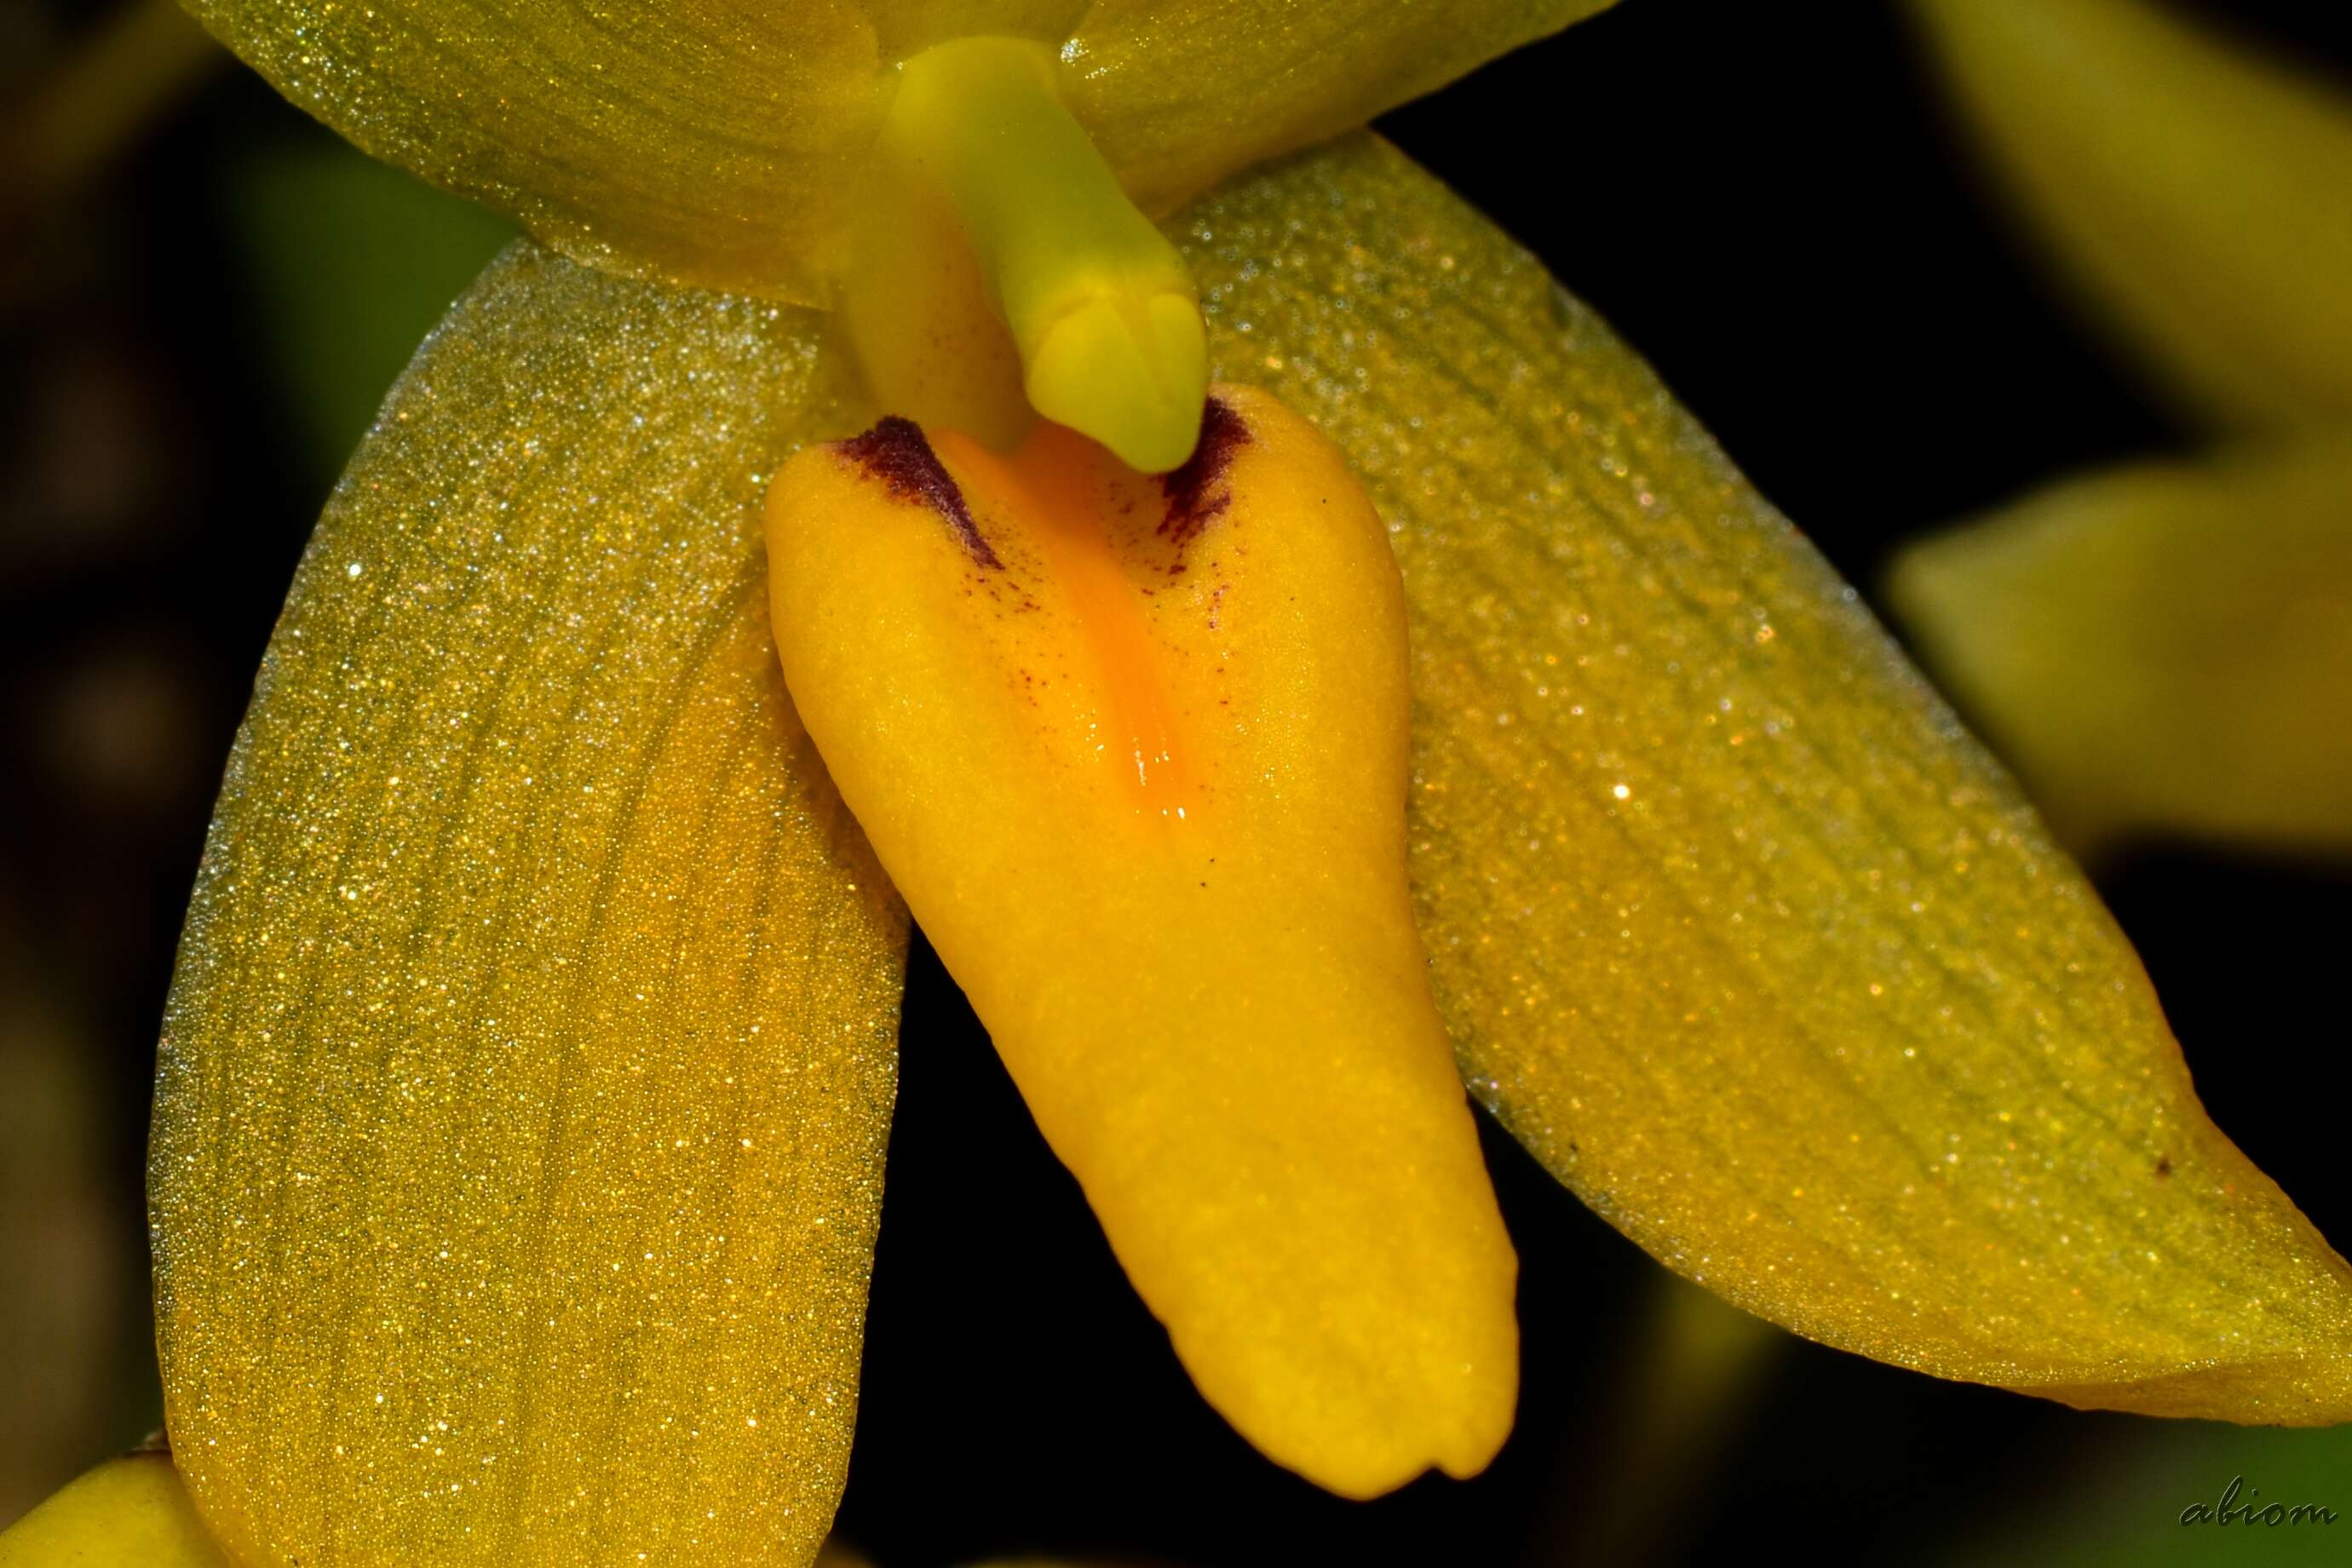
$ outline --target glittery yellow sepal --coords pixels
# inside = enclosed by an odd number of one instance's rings
[[[1172,247],[1134,205],[1056,96],[1055,59],[1043,47],[1010,38],[971,38],[937,47],[907,62],[873,159],[871,195],[841,298],[844,321],[878,404],[930,426],[956,428],[1005,448],[1016,443],[1037,414],[1081,431],[1146,473],[1171,471],[1193,451],[1206,385],[1205,344],[1194,286]]]
[[[186,0],[202,23],[294,101],[372,153],[515,217],[549,246],[596,267],[812,304],[828,303],[850,267],[850,236],[873,200],[867,157],[893,99],[896,63],[961,37],[1015,38],[1043,47],[1064,98],[1129,193],[1157,216],[1240,168],[1353,127],[1509,49],[1604,8],[1611,0],[1461,0],[1408,5],[1394,0],[705,0],[689,6],[512,0],[490,6],[445,0],[333,5],[312,0]]]
[[[410,368],[322,517],[261,672],[199,874],[161,1048],[150,1187],[164,1402],[178,1463],[206,1523],[241,1562],[515,1568],[648,1558],[678,1564],[805,1563],[824,1534],[846,1464],[892,1076],[904,918],[782,695],[767,638],[755,512],[761,480],[801,438],[846,423],[805,315],[614,280],[521,246],[493,266]]]
[[[2346,279],[2352,277],[2352,99],[2287,67],[2199,31],[2158,0],[1916,0],[1959,103],[2052,250],[2071,267],[2088,295],[2195,408],[2230,425],[2334,426],[2352,418],[2352,308],[2346,305]]]
[[[2134,953],[2011,783],[1954,721],[1847,590],[1611,335],[1499,232],[1369,137],[1228,190],[1188,217],[1219,372],[1258,377],[1342,447],[1391,529],[1411,613],[1415,710],[1411,878],[1438,1001],[1475,1092],[1567,1183],[1663,1260],[1741,1305],[1826,1342],[1927,1371],[2125,1408],[2260,1422],[2328,1423],[2352,1416],[2352,1270],[2206,1117]]]
[[[2203,464],[2147,464],[2075,481],[1913,548],[1898,561],[1889,591],[1936,671],[2079,843],[2144,831],[2352,850],[2352,443],[2243,452]]]
[[[772,618],[786,680],[832,774],[949,968],[971,998],[1048,1141],[1078,1178],[1124,1267],[1208,1400],[1272,1458],[1348,1496],[1382,1493],[1433,1466],[1461,1476],[1483,1469],[1509,1428],[1516,1394],[1515,1265],[1428,983],[1404,883],[1408,701],[1402,598],[1382,525],[1335,450],[1265,393],[1234,387],[1214,393],[1194,461],[1163,480],[1141,476],[1075,432],[1044,424],[1011,456],[894,419],[854,441],[803,452],[777,476],[768,507]]]
[[[202,1526],[169,1456],[158,1453],[130,1456],[101,1463],[46,1500],[0,1535],[0,1568],[229,1568],[229,1562]]]

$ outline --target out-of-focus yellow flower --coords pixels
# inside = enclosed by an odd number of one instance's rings
[[[2034,785],[2037,799],[2076,842],[2096,845],[2136,833],[2220,838],[2290,849],[2318,844],[2352,851],[2352,434],[2343,438],[2234,452],[2203,462],[2148,462],[2063,483],[1991,519],[1919,544],[1904,555],[1890,583],[1894,602],[1958,697],[1988,716],[1992,739]]]
[[[55,1495],[0,1535],[0,1568],[108,1568],[136,1563],[142,1568],[230,1568],[230,1562],[202,1524],[167,1452],[132,1454],[100,1465]]]
[[[208,21],[290,93],[368,146],[515,211],[543,238],[503,256],[418,354],[328,507],[263,669],[201,872],[163,1045],[151,1188],[168,1423],[194,1509],[237,1562],[805,1562],[823,1539],[847,1458],[908,904],[928,927],[1204,1395],[1277,1460],[1350,1496],[1484,1463],[1507,1429],[1516,1376],[1512,1270],[1460,1085],[1599,1210],[1672,1267],[1774,1322],[1899,1364],[2119,1408],[2304,1423],[2352,1414],[2352,1270],[2203,1115],[2134,955],[2022,801],[1830,571],[1608,332],[1503,235],[1370,136],[1241,173],[1594,6],[1585,4],[702,7],[685,16],[222,1]]]
[[[0,1535],[0,1568],[234,1568],[196,1515],[182,1479],[167,1451],[157,1449],[121,1457],[95,1467]],[[817,1550],[811,1568],[873,1568],[866,1557],[830,1539]],[[1055,1568],[1042,1558],[1032,1568]]]
[[[2343,282],[2352,272],[2352,108],[2336,90],[2291,68],[2197,31],[2154,0],[1914,0],[1957,101],[2051,254],[2129,346],[2194,413],[2223,427],[2330,429],[2352,421],[2352,307]]]
[[[2130,350],[2197,422],[2224,437],[2218,455],[2193,465],[2168,460],[2071,482],[1907,552],[1890,584],[1899,611],[1930,660],[2079,848],[2150,833],[2340,852],[2351,847],[2352,535],[2347,504],[2352,399],[2352,100],[2290,68],[2193,29],[2146,0],[1917,0],[1956,99],[2047,251]]]

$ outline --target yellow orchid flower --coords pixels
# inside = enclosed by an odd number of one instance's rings
[[[1594,1208],[1674,1269],[1766,1319],[1894,1364],[2096,1406],[2303,1425],[2352,1417],[2352,1270],[2205,1116],[2131,949],[2020,797],[1829,570],[1622,346],[1528,256],[1388,146],[1349,126],[1597,5],[1296,3],[706,5],[683,14],[206,0],[204,19],[290,96],[373,151],[513,212],[539,236],[501,256],[418,353],[326,509],[265,663],[199,877],[162,1047],[150,1187],[171,1471],[139,1470],[125,1521],[178,1495],[230,1562],[809,1562],[824,1542],[847,1460],[909,909],[937,946],[1203,1396],[1271,1458],[1349,1497],[1484,1466],[1508,1432],[1517,1375],[1513,1269],[1462,1086]]]

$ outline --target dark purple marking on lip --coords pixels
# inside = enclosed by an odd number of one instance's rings
[[[1230,405],[1213,396],[1205,402],[1199,440],[1190,459],[1160,479],[1167,509],[1157,533],[1181,547],[1231,504],[1230,486],[1221,485],[1237,450],[1252,439],[1244,423]]]
[[[900,415],[887,415],[863,434],[835,444],[836,450],[887,486],[892,496],[928,506],[944,520],[978,565],[984,569],[1000,570],[1003,563],[980,532],[961,489],[942,465],[919,424]]]

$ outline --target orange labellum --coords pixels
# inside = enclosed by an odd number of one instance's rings
[[[1482,1469],[1507,1432],[1516,1394],[1515,1259],[1502,1228],[1409,912],[1404,829],[1409,703],[1402,591],[1382,524],[1333,447],[1265,393],[1221,388],[1192,461],[1163,477],[1142,476],[1076,433],[1045,424],[1002,457],[966,436],[889,419],[855,441],[805,450],[779,475],[769,499],[772,617],[793,702],[880,858],[983,1021],[1048,1141],[1082,1184],[1126,1270],[1208,1399],[1271,1457],[1349,1496],[1383,1492],[1433,1466],[1463,1475]]]

